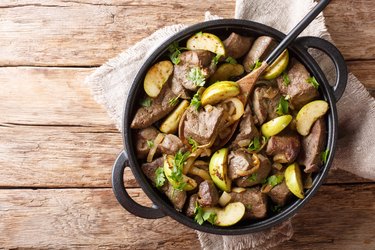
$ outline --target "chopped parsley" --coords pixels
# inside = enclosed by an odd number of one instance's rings
[[[250,204],[246,204],[245,207],[247,210],[252,210],[252,205]]]
[[[266,183],[271,186],[274,187],[279,184],[282,183],[282,182],[284,178],[284,176],[282,175],[273,175],[267,178],[267,182]]]
[[[192,147],[192,152],[193,152],[197,149],[198,145],[198,143],[193,139],[191,138],[193,137],[188,137],[188,142]]]
[[[177,96],[175,97],[170,99],[168,102],[170,106],[175,106],[177,103],[179,99],[179,96]]]
[[[151,140],[147,140],[147,144],[148,148],[152,149],[150,148],[154,147],[154,142]]]
[[[283,83],[287,86],[290,84],[290,80],[288,74],[284,71],[282,74]]]
[[[173,64],[178,65],[180,63],[180,59],[181,51],[186,49],[187,48],[179,47],[178,41],[174,41],[168,48],[169,52],[170,52],[169,57],[171,60]]]
[[[306,82],[312,84],[314,88],[318,89],[319,85],[319,84],[314,76],[311,76],[313,77],[309,77],[306,81],[308,81]]]
[[[196,93],[193,97],[191,101],[190,106],[193,106],[198,112],[199,107],[200,109],[201,103],[201,95],[200,97],[199,93]]]
[[[272,205],[271,207],[271,211],[275,213],[277,213],[281,212],[282,208],[282,206],[278,205]]]
[[[232,64],[234,64],[232,65],[237,64],[236,58],[235,60],[234,58],[229,56],[230,57],[227,57],[225,61],[228,63]]]
[[[281,97],[278,104],[276,111],[277,114],[281,116],[281,115],[285,115],[288,114],[289,110],[288,112],[288,101],[283,97],[285,96],[281,96]]]
[[[321,158],[324,164],[328,161],[327,160],[329,153],[329,149],[327,148],[326,150],[321,153]]]
[[[213,64],[217,65],[219,61],[219,59],[224,55],[220,54],[216,54],[216,55],[212,60]]]
[[[248,181],[253,182],[255,182],[257,180],[258,174],[256,173],[251,174],[248,178]]]
[[[184,164],[189,156],[189,151],[183,154],[180,149],[176,154],[174,158],[172,171],[170,176],[169,177],[179,185],[175,188],[178,190],[183,190],[187,183],[183,181],[183,174],[182,172]]]
[[[199,206],[197,202],[196,202],[194,211],[195,215],[195,221],[200,225],[201,225],[205,222],[203,221],[208,221],[209,223],[214,224],[217,216],[215,212],[209,211],[204,211],[202,207]]]
[[[165,182],[165,176],[164,172],[163,167],[159,167],[159,169],[158,167],[155,173],[155,184],[157,188],[159,188],[163,186]]]
[[[257,59],[252,67],[250,67],[250,70],[254,70],[258,68],[262,65],[262,62],[258,59]]]
[[[248,147],[248,150],[251,152],[255,152],[261,149],[263,145],[267,142],[267,138],[264,136],[263,135],[260,141],[260,138],[257,136],[256,135],[250,143]]]
[[[250,143],[248,147],[248,150],[253,151],[257,151],[259,148],[260,150],[261,144],[258,136],[255,136],[251,142]]]
[[[188,74],[188,80],[192,81],[195,86],[199,86],[201,87],[205,85],[205,78],[200,68],[198,67],[193,67],[195,68],[191,68],[190,72]]]
[[[152,99],[148,97],[147,97],[143,99],[141,99],[140,104],[141,106],[146,107],[150,107],[152,104]]]

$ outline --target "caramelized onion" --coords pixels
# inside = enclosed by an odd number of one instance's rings
[[[148,155],[147,156],[147,162],[152,162],[154,156],[157,150],[159,144],[163,141],[164,137],[164,134],[163,133],[159,133],[154,140],[154,144],[149,151]]]
[[[211,178],[208,172],[204,170],[194,166],[193,166],[189,169],[189,173],[195,175],[199,176],[200,177],[205,180],[211,180]]]

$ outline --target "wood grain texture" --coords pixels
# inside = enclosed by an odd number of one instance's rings
[[[184,1],[162,1],[158,0],[146,1],[77,1],[37,0],[35,1],[24,1],[20,3],[12,1],[2,1],[0,11],[0,55],[0,65],[9,65],[78,66],[87,66],[100,65],[141,39],[149,35],[162,26],[180,23],[192,24],[204,19],[204,12],[208,10],[226,17],[234,16],[234,1],[205,1],[193,0],[188,2]]]
[[[103,108],[91,98],[89,89],[82,85],[84,77],[93,69],[69,68],[9,67],[0,69],[0,83],[4,91],[0,92],[1,103],[0,108],[0,177],[0,186],[11,187],[110,187],[111,168],[118,154],[122,148],[122,141],[121,134],[115,129]],[[367,181],[342,171],[334,171],[327,180],[328,183],[350,183]],[[131,174],[127,172],[128,179],[127,184],[132,187],[137,186]],[[366,78],[367,70],[359,70],[357,76]],[[374,77],[374,70],[367,73]],[[363,64],[353,64],[354,68]]]
[[[108,131],[99,127],[80,127],[64,126],[60,127],[52,126],[0,126],[0,177],[0,187],[47,187],[51,188],[58,187],[110,187],[110,183],[112,166],[118,154],[122,149],[122,141],[121,134],[116,131]],[[327,183],[344,183],[369,182],[369,181],[340,170],[335,170],[330,173]],[[139,187],[129,169],[125,171],[125,175],[126,185],[130,187]]]
[[[13,65],[66,66],[91,66],[100,65],[120,52],[159,28],[177,23],[193,24],[203,20],[204,12],[208,10],[214,14],[229,18],[234,16],[235,1],[214,0],[204,1],[194,0],[188,1],[167,1],[163,0],[141,1],[110,1],[86,0],[66,1],[50,0],[46,1],[38,0],[17,1],[5,0],[0,3],[0,54],[0,66]],[[375,54],[375,29],[373,19],[373,5],[372,0],[361,0],[357,1],[345,0],[336,0],[331,3],[325,11],[327,26],[334,40],[346,59],[373,59]]]
[[[93,100],[88,88],[83,85],[84,78],[100,65],[159,28],[176,23],[192,24],[202,21],[206,10],[214,14],[229,18],[233,16],[235,1],[213,0],[204,1],[126,0],[1,0],[0,5],[0,229],[0,249],[199,249],[199,243],[194,231],[168,218],[149,220],[138,218],[123,210],[114,197],[111,188],[111,170],[113,162],[122,148],[121,135],[112,124],[103,107]],[[339,170],[332,170],[325,183],[314,198],[301,210],[294,220],[295,235],[291,240],[274,249],[326,249],[330,250],[375,249],[374,231],[375,225],[375,183]],[[328,28],[337,46],[346,58],[349,68],[375,97],[375,23],[373,18],[374,0],[333,0],[324,13]],[[130,171],[126,170],[124,179],[132,197],[141,204],[150,205],[149,201],[140,188]]]
[[[90,74],[94,69],[78,68],[12,67],[0,67],[0,84],[3,88],[0,92],[0,124],[6,124],[10,123],[15,124],[40,125],[63,125],[86,126],[105,126],[112,131],[114,128],[103,107],[94,101],[88,87],[84,86],[84,78]],[[375,60],[369,61],[348,61],[349,68],[368,89],[375,89]]]
[[[0,211],[2,215],[0,222],[0,245],[5,248],[50,248],[59,249],[72,248],[137,249],[199,249],[199,244],[195,232],[169,218],[153,220],[148,220],[135,217],[122,209],[115,199],[110,189],[91,189],[33,190],[25,189],[23,190],[0,190]],[[317,194],[294,219],[295,233],[291,241],[283,244],[275,249],[330,249],[334,250],[351,249],[374,249],[375,243],[371,229],[375,227],[375,201],[365,197],[375,197],[374,185],[367,185],[341,187],[333,186],[325,186]],[[149,201],[139,189],[131,189],[130,193],[139,202],[145,205],[150,205]]]
[[[111,169],[117,155],[122,149],[122,139],[120,133],[116,131],[107,131],[101,128],[62,126],[64,127],[36,126],[0,126],[0,177],[0,186],[5,187],[76,187],[89,186],[91,187],[110,186]]]
[[[375,8],[373,0],[362,0],[358,1],[348,0],[333,0],[327,7],[324,12],[327,28],[339,50],[341,51],[346,59],[354,60],[361,59],[374,59],[375,53],[375,45],[373,41],[375,41],[375,24],[373,14]]]
[[[9,125],[0,127],[0,171],[0,187],[110,187],[111,169],[118,153],[122,150],[122,143],[121,134],[115,130],[109,131],[99,127],[49,126],[32,126]],[[340,170],[332,170],[326,181],[328,183],[349,183],[368,182],[370,181]],[[138,187],[131,172],[127,169],[125,176],[127,186],[132,187]]]
[[[104,109],[93,100],[89,88],[83,85],[84,79],[94,69],[66,68],[44,68],[22,67],[14,67],[9,68],[0,68],[0,82],[2,89],[0,92],[1,105],[0,103],[0,124],[12,123],[21,124],[31,124],[38,125],[42,124],[55,125],[69,125],[80,126],[107,125],[109,130],[114,128]]]

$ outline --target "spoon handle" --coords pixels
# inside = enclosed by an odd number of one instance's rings
[[[330,0],[321,0],[296,26],[288,33],[288,34],[279,44],[265,60],[265,62],[269,65],[275,61],[279,56],[290,44],[310,23],[314,20],[325,7],[329,4]]]

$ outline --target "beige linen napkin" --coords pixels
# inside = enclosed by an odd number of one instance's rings
[[[375,152],[375,147],[371,140],[375,135],[375,101],[360,82],[350,73],[346,91],[338,104],[339,122],[339,133],[338,147],[333,166],[335,168],[340,168],[365,178],[375,179],[374,162],[375,158],[374,154],[367,154],[363,152]],[[104,105],[117,127],[121,130],[121,123],[123,107],[133,80],[138,70],[155,48],[172,35],[186,27],[186,25],[179,24],[162,28],[131,47],[99,68],[92,74],[86,78],[85,82],[92,90],[93,95],[96,101]],[[236,0],[235,18],[246,19],[266,24],[286,33],[291,30],[314,5],[313,0],[291,0],[287,1],[273,0]],[[197,232],[201,245],[203,249],[269,249],[292,237],[293,231],[291,219],[279,225],[263,232],[240,236],[220,236]],[[312,22],[302,34],[321,37],[330,40],[330,37],[325,26],[323,15],[319,15],[317,19]],[[326,73],[328,79],[334,79],[334,73],[329,60],[321,54],[315,51],[314,56]],[[218,19],[218,16],[214,16],[207,12],[204,20]]]

